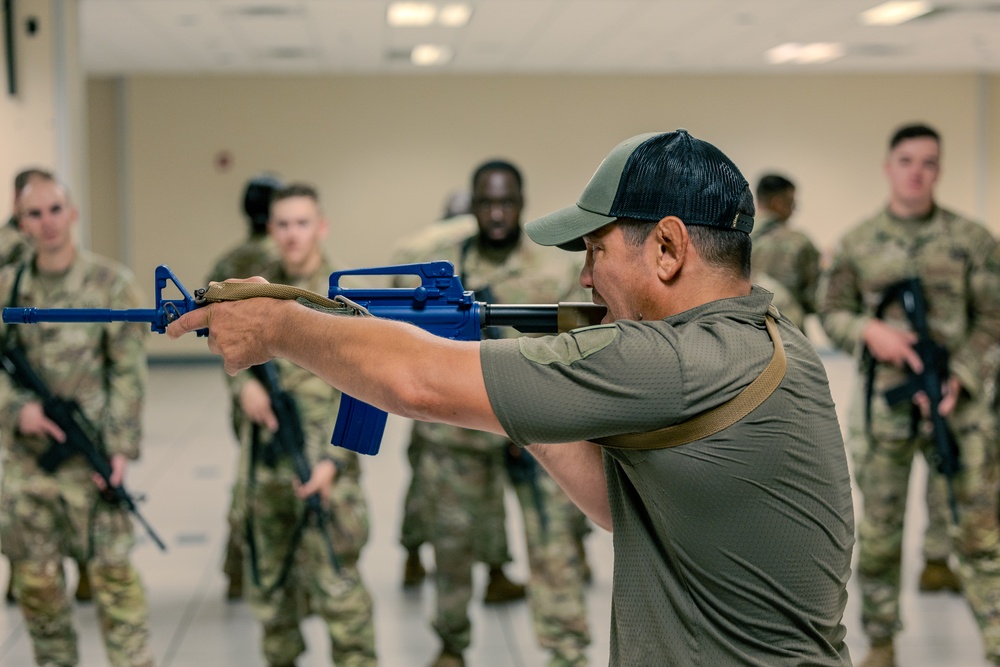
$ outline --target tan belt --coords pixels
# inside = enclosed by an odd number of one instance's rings
[[[705,438],[721,431],[747,416],[767,399],[780,384],[785,374],[787,365],[783,344],[777,326],[778,311],[771,305],[765,318],[765,325],[774,347],[772,359],[760,375],[738,395],[725,403],[683,422],[650,432],[624,434],[595,439],[592,441],[602,446],[621,449],[642,450],[671,448]]]

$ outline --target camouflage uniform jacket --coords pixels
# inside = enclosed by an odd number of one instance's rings
[[[30,244],[19,228],[16,218],[11,218],[8,223],[0,227],[0,267],[17,263],[30,254]]]
[[[144,344],[147,325],[117,322],[113,323],[43,323],[29,326],[18,325],[15,332],[0,323],[0,340],[10,343],[9,333],[16,335],[34,370],[56,396],[77,399],[86,417],[102,432],[107,455],[121,454],[134,461],[139,455],[142,410],[147,372]],[[30,263],[26,264],[17,295],[17,305],[25,307],[72,308],[138,308],[143,300],[135,279],[126,268],[80,249],[77,257],[65,275],[48,278],[38,276]],[[37,400],[34,394],[15,385],[7,373],[0,373],[0,422],[3,426],[4,466],[18,466],[27,475],[44,474],[34,461],[49,445],[45,438],[21,436],[15,429],[19,413],[26,403]],[[5,304],[10,303],[13,284],[20,264],[0,268],[0,294]],[[62,467],[88,467],[82,457],[72,457]]]
[[[801,306],[806,315],[816,311],[815,295],[820,272],[819,263],[820,253],[806,235],[789,227],[786,221],[773,220],[757,224],[751,235],[753,246],[751,264],[753,274],[766,273],[785,286]]]
[[[572,261],[572,255],[556,249],[539,246],[522,234],[516,246],[508,250],[500,251],[484,248],[478,243],[478,234],[457,238],[442,237],[444,242],[436,246],[425,243],[411,251],[400,251],[395,257],[402,262],[415,262],[446,259],[455,266],[456,273],[463,278],[463,286],[478,293],[476,298],[483,298],[482,292],[488,289],[490,300],[497,303],[555,303],[561,301],[591,300],[579,285],[579,266]],[[498,435],[441,424],[415,421],[413,438],[460,449],[483,451],[491,450],[504,446],[508,439]],[[494,330],[505,338],[523,335],[507,327]]]
[[[340,472],[358,478],[360,471],[357,455],[352,451],[332,445],[330,441],[339,406],[341,393],[319,377],[284,359],[276,359],[281,387],[295,398],[306,436],[306,457],[312,467],[323,457],[333,458]],[[277,261],[266,267],[260,274],[273,283],[291,285],[310,290],[325,296],[328,290],[329,274],[334,270],[325,258],[320,267],[308,277],[296,279],[289,276]],[[236,401],[246,382],[255,381],[251,372],[247,370],[229,378],[230,389]],[[246,474],[250,466],[241,464],[241,474]],[[249,456],[248,447],[243,446],[243,456]]]
[[[928,309],[927,318],[932,337],[950,351],[950,371],[974,400],[983,398],[983,373],[981,361],[1000,338],[1000,254],[996,250],[996,242],[985,228],[946,209],[935,208],[929,218],[913,220],[897,219],[886,210],[847,233],[838,246],[831,265],[820,282],[818,305],[824,329],[838,347],[861,358],[861,334],[882,300],[886,287],[911,276],[921,277]],[[910,432],[910,409],[903,404],[892,410],[881,396],[883,391],[905,381],[905,371],[886,364],[878,364],[873,389],[872,426],[875,437],[906,440]],[[882,319],[903,331],[912,329],[901,304],[888,305]]]
[[[245,242],[225,253],[217,262],[206,280],[220,282],[230,278],[246,278],[259,275],[262,269],[277,261],[280,257],[269,235],[253,235]]]

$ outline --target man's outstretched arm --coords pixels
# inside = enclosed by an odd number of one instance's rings
[[[479,341],[451,341],[428,333],[410,324],[375,318],[333,316],[304,307],[292,301],[258,298],[239,301],[213,304],[191,311],[170,325],[167,333],[173,338],[198,329],[209,328],[209,349],[223,357],[226,372],[232,374],[275,357],[282,357],[311,372],[347,394],[389,412],[419,420],[440,422],[503,434],[487,395],[479,358]]]
[[[240,301],[211,304],[188,313],[170,325],[167,332],[173,339],[194,330],[209,328],[209,349],[223,357],[226,371],[231,374],[276,357],[284,358],[309,371],[345,393],[388,412],[423,421],[440,422],[473,429],[505,434],[487,395],[480,359],[479,341],[454,341],[435,336],[409,324],[376,318],[333,316],[301,306],[293,301],[259,298]],[[531,446],[543,465],[566,492],[597,524],[610,530],[610,511],[600,449],[590,442],[576,444]]]

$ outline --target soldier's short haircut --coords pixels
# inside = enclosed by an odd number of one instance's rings
[[[688,235],[701,258],[709,265],[729,271],[735,276],[747,280],[750,276],[752,243],[749,234],[732,232],[726,229],[701,225],[686,225]],[[650,221],[620,218],[616,221],[622,231],[624,240],[631,246],[641,246],[648,236],[658,223]]]
[[[889,151],[893,150],[898,144],[905,140],[919,138],[930,138],[936,141],[940,145],[941,141],[939,133],[930,126],[923,124],[909,124],[901,127],[896,130],[891,137],[889,144]]]
[[[306,197],[311,199],[318,204],[319,200],[318,192],[313,186],[303,183],[293,183],[275,190],[272,195],[271,200],[272,204],[281,200],[296,197]]]
[[[54,182],[57,180],[54,174],[50,171],[40,168],[27,168],[17,173],[14,179],[14,183],[15,197],[20,195],[20,194],[30,181],[37,178],[41,180]]]
[[[477,167],[473,174],[471,183],[472,191],[474,192],[479,179],[484,173],[492,171],[503,171],[511,174],[515,181],[519,190],[523,189],[522,177],[521,173],[517,167],[508,161],[497,159],[484,162]]]
[[[758,182],[756,189],[756,195],[758,202],[766,202],[772,197],[786,192],[795,189],[795,184],[789,179],[782,175],[773,173],[763,175]]]

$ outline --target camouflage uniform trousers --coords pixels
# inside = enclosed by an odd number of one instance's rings
[[[575,667],[588,664],[586,649],[591,643],[587,614],[582,565],[577,544],[582,526],[589,526],[585,516],[546,472],[538,465],[534,483],[519,481],[513,485],[523,512],[531,576],[528,591],[535,633],[540,645],[551,652],[549,667]]]
[[[400,536],[400,542],[409,552],[418,548],[423,544],[431,542],[433,515],[433,504],[430,495],[436,493],[435,487],[426,483],[420,461],[427,448],[426,440],[414,433],[407,451],[407,455],[412,473],[411,481],[405,497]],[[504,474],[494,474],[486,482],[489,487],[483,490],[484,501],[479,508],[478,519],[472,527],[474,533],[473,546],[475,559],[492,567],[499,567],[511,561],[506,530],[506,516],[503,502]],[[498,464],[502,466],[502,458]]]
[[[251,527],[259,581],[254,578],[251,550],[247,549],[244,578],[248,589],[248,603],[263,627],[263,654],[269,665],[292,664],[306,649],[299,622],[311,614],[319,615],[326,624],[330,638],[332,660],[339,667],[370,667],[376,664],[372,598],[363,583],[357,565],[360,552],[368,539],[369,527],[367,508],[358,480],[345,475],[338,478],[331,493],[328,530],[333,541],[340,570],[336,571],[325,543],[314,519],[310,519],[295,550],[293,563],[284,582],[272,590],[280,575],[297,526],[303,515],[304,504],[294,494],[291,484],[292,472],[282,464],[276,471],[259,467],[247,501],[251,514],[247,526]]]
[[[87,564],[101,631],[109,663],[114,667],[144,667],[154,665],[149,646],[148,607],[141,580],[127,557],[134,542],[129,516],[125,511],[100,500],[87,470],[70,470],[79,478],[75,484],[54,484],[52,476],[38,477],[29,481],[4,478],[4,491],[0,509],[0,533],[5,553],[11,558],[15,581],[15,592],[32,640],[36,662],[41,665],[69,666],[78,664],[77,635],[72,623],[72,610],[67,594],[62,562],[67,555]]]
[[[436,563],[437,613],[433,625],[447,651],[462,653],[471,643],[471,623],[468,616],[468,605],[471,598],[475,524],[481,520],[477,512],[495,479],[506,477],[502,450],[485,452],[429,444],[420,464],[426,485],[436,490],[432,500],[434,546]],[[515,486],[525,517],[531,573],[529,596],[539,642],[554,652],[553,665],[586,665],[583,650],[590,642],[584,601],[583,578],[574,536],[581,533],[582,515],[543,471],[538,477],[548,520],[546,535],[543,539],[531,487],[520,485]]]
[[[934,443],[929,433],[921,433],[916,438],[905,440],[876,439],[865,435],[858,427],[862,422],[852,414],[850,441],[858,486],[863,496],[863,516],[859,526],[859,550],[858,573],[862,596],[862,622],[865,633],[873,641],[892,638],[901,628],[899,601],[903,523],[911,465],[917,451],[929,459],[933,456]],[[959,516],[959,525],[949,525],[951,541],[959,560],[959,574],[965,594],[981,631],[987,657],[995,661],[1000,660],[1000,537],[996,501],[1000,487],[1000,458],[994,423],[985,404],[961,401],[950,422],[959,445],[962,470],[953,481]],[[943,477],[935,472],[932,476],[937,495],[943,494]],[[943,498],[938,498],[938,506],[948,506]]]

